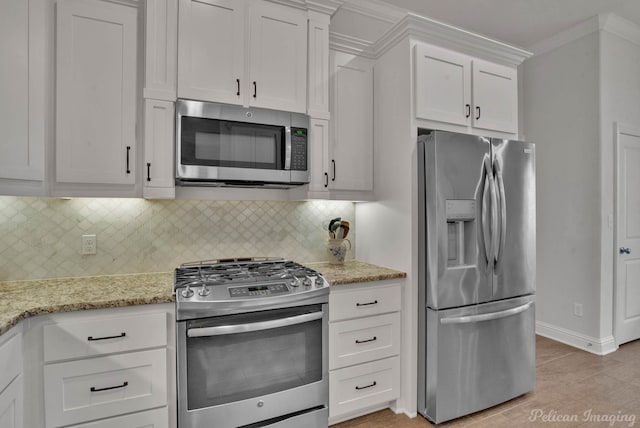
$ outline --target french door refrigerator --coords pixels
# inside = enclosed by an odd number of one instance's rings
[[[419,299],[418,412],[436,424],[496,405],[532,390],[535,382],[535,334],[534,330],[535,286],[535,147],[528,143],[438,131],[420,130],[418,139],[419,223]]]

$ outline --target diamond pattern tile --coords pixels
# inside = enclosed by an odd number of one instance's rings
[[[56,199],[0,196],[0,280],[14,280],[162,271],[169,271],[184,262],[208,259],[249,256],[263,256],[282,257],[302,262],[327,260],[325,253],[326,231],[322,227],[333,217],[341,217],[350,221],[352,225],[349,235],[351,242],[355,244],[355,205],[350,202],[322,201],[291,202],[269,201],[169,201],[134,199]],[[97,234],[98,251],[96,255],[80,255],[82,234]],[[352,260],[356,247],[346,257]]]

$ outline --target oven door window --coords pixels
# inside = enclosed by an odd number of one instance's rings
[[[322,380],[322,318],[310,321],[273,328],[229,334],[215,334],[210,336],[192,337],[187,333],[187,392],[188,409],[190,410],[229,403],[282,391]],[[193,329],[203,331],[210,327],[229,326],[243,326],[250,329],[263,323],[276,320],[293,319],[302,315],[317,313],[322,310],[320,306],[269,311],[191,321],[187,325],[187,332]]]
[[[261,169],[280,170],[284,169],[284,155],[285,127],[264,125],[230,121],[182,116],[181,121],[181,164],[188,165]]]

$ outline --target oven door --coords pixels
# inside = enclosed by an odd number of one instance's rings
[[[301,419],[308,413],[310,420],[319,420],[318,415],[326,414],[328,402],[328,367],[327,363],[328,315],[327,304],[322,304],[178,322],[178,386],[179,424],[181,428],[211,426],[219,428],[250,426],[281,426],[289,418]],[[318,426],[327,426],[325,421]]]

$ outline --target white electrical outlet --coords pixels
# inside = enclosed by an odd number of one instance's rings
[[[573,312],[575,316],[580,317],[584,316],[583,315],[583,305],[579,303],[574,303],[574,308]]]
[[[97,254],[97,240],[96,235],[82,235],[82,241],[81,254],[86,255]]]

